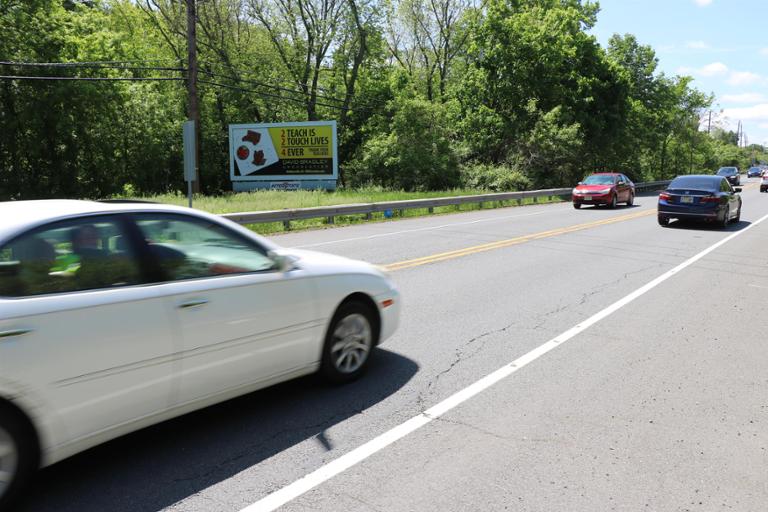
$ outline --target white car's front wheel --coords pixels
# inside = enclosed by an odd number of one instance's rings
[[[320,371],[324,377],[333,382],[340,383],[351,381],[359,377],[366,369],[375,345],[375,330],[374,314],[369,306],[361,302],[354,301],[343,304],[335,314],[327,334],[324,346]]]

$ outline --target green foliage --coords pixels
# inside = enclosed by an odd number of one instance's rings
[[[496,190],[568,186],[592,171],[622,171],[636,181],[663,179],[690,172],[710,172],[722,165],[748,166],[754,161],[768,161],[763,147],[738,148],[736,134],[715,126],[709,135],[698,126],[714,100],[691,87],[691,78],[659,74],[655,51],[631,35],[614,35],[604,49],[588,31],[599,17],[597,3],[584,0],[491,0],[478,6],[468,0],[388,0],[382,3],[332,0],[324,19],[305,24],[294,15],[319,0],[208,0],[198,3],[198,56],[200,64],[200,165],[202,192],[217,194],[229,189],[228,124],[333,119],[339,122],[341,183],[350,188],[368,185],[412,191],[438,190],[460,186]],[[0,199],[46,197],[103,197],[121,193],[159,194],[183,191],[181,127],[187,116],[187,95],[181,70],[160,70],[0,66],[3,75],[145,78],[162,76],[176,81],[50,81],[0,80]],[[145,66],[184,67],[186,55],[186,11],[178,0],[0,0],[0,61],[57,62],[126,61]]]
[[[583,172],[581,157],[583,153],[584,137],[581,127],[578,123],[568,123],[563,118],[563,108],[556,107],[550,111],[542,114],[535,109],[535,104],[529,104],[528,110],[535,113],[538,117],[533,127],[518,144],[516,153],[512,156],[515,167],[527,176],[535,188],[553,188],[577,181]]]
[[[103,197],[120,191],[125,182],[133,182],[139,190],[161,191],[173,187],[173,180],[158,174],[175,170],[173,165],[181,119],[180,104],[167,101],[177,95],[174,88],[161,84],[59,81],[3,81],[0,87],[0,198],[69,197]],[[136,57],[131,43],[141,44],[141,39],[126,38],[124,19],[99,4],[96,8],[73,2],[66,10],[60,2],[52,1],[20,2],[10,8],[10,15],[2,16],[2,27],[9,38],[0,38],[0,53],[4,60],[59,62],[111,60],[129,60]],[[61,68],[26,69],[30,74],[72,76]],[[96,76],[98,70],[82,69],[79,76]]]
[[[531,181],[522,173],[508,165],[502,165],[479,163],[471,163],[461,167],[461,177],[462,185],[467,188],[484,190],[496,192],[501,192],[525,190],[530,187]]]
[[[511,2],[497,0],[489,2],[487,15],[479,21],[471,47],[473,70],[467,73],[460,96],[465,113],[463,129],[471,134],[470,142],[473,154],[478,158],[497,163],[508,161],[524,167],[534,166],[533,173],[538,175],[544,167],[559,166],[568,161],[567,176],[572,174],[571,166],[576,164],[575,152],[579,151],[583,167],[602,157],[611,146],[614,133],[623,120],[627,85],[595,40],[583,30],[594,23],[596,12],[594,5],[577,1],[527,1]],[[572,148],[555,148],[551,146],[572,142],[577,145]],[[550,143],[542,140],[546,133],[558,138]],[[547,161],[548,156],[556,156],[555,160]],[[544,180],[534,179],[535,184]]]
[[[442,104],[429,102],[423,99],[403,97],[392,102],[393,117],[386,130],[373,136],[362,145],[360,158],[350,165],[350,184],[355,185],[373,184],[410,191],[415,190],[432,190],[459,186],[458,162],[455,148],[450,136],[452,132],[446,109]]]

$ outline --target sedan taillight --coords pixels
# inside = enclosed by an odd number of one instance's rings
[[[713,196],[707,196],[700,198],[700,202],[703,203],[716,203],[720,201],[719,197],[715,195],[711,195]]]
[[[671,195],[665,192],[661,192],[663,193],[660,193],[659,198],[661,200],[667,200],[667,201],[671,199]]]

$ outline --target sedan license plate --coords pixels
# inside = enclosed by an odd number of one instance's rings
[[[588,201],[592,200],[592,196],[586,195],[585,197],[584,195],[584,200],[587,201]]]
[[[693,201],[694,198],[690,196],[682,196],[681,199],[681,203],[684,203],[691,204],[695,201]]]

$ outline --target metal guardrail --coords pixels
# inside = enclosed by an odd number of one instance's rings
[[[220,216],[241,224],[251,224],[275,222],[283,222],[285,229],[290,229],[290,221],[326,217],[328,224],[334,224],[334,216],[345,215],[365,215],[369,220],[374,212],[384,212],[388,210],[401,212],[408,209],[428,209],[429,213],[433,213],[435,207],[456,206],[464,204],[480,204],[481,209],[484,203],[503,201],[517,201],[520,205],[524,199],[532,198],[536,202],[540,197],[565,196],[570,197],[572,188],[559,188],[539,190],[436,198],[370,203],[362,203],[305,208],[233,213],[224,214]],[[667,185],[670,181],[658,181],[635,184],[636,190],[652,190]]]

